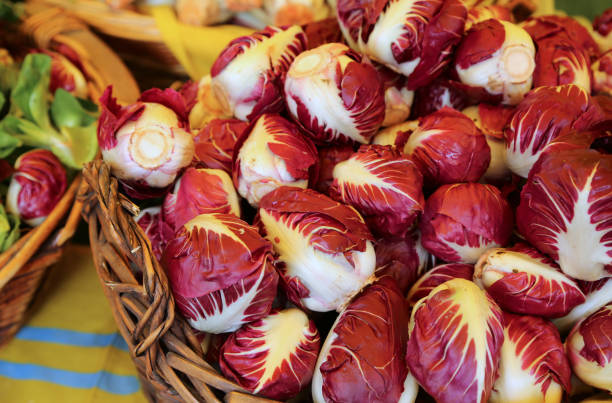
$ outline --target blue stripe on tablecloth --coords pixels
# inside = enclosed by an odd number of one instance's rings
[[[128,352],[128,347],[123,338],[117,333],[103,334],[89,333],[63,329],[25,326],[16,334],[15,338],[22,340],[63,344],[72,346],[89,347],[106,347],[111,346]]]
[[[32,364],[24,364],[0,360],[0,376],[21,380],[32,380],[49,382],[68,387],[84,389],[90,389],[96,387],[109,393],[120,395],[127,395],[135,393],[139,390],[140,386],[137,377],[133,376],[126,376],[113,374],[105,371],[100,371],[93,373],[82,373],[71,371],[63,370]]]

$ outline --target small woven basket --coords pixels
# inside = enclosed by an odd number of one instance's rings
[[[12,338],[24,322],[28,308],[41,283],[47,268],[57,261],[61,255],[62,247],[73,235],[79,222],[82,203],[74,200],[79,188],[87,187],[80,173],[75,178],[58,204],[42,224],[23,234],[19,240],[0,256],[0,345],[4,344]],[[133,102],[138,96],[139,91],[131,75],[117,56],[98,39],[89,32],[84,24],[73,18],[66,17],[59,9],[37,9],[29,10],[31,16],[24,22],[23,27],[27,34],[31,36],[40,48],[52,49],[60,45],[68,46],[79,55],[88,78],[89,91],[92,99],[97,100],[105,87],[112,82],[117,88],[117,95],[126,102]]]
[[[81,189],[78,198],[83,205],[83,217],[88,222],[90,242],[95,266],[105,294],[109,302],[119,330],[128,345],[146,396],[154,402],[218,402],[223,398],[225,402],[274,402],[269,400],[250,395],[240,386],[226,379],[204,360],[200,343],[186,321],[179,315],[175,314],[175,305],[166,275],[160,264],[152,253],[150,242],[134,219],[139,208],[118,191],[118,182],[110,173],[108,166],[102,160],[96,160],[85,167],[82,173],[89,187]]]

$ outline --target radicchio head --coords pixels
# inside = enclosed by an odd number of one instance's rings
[[[168,193],[164,200],[163,207],[164,221],[176,230],[195,217],[201,214],[216,213],[233,214],[240,218],[240,206],[238,196],[229,175],[224,171],[216,169],[204,169],[188,168],[176,182],[172,191]]]
[[[431,188],[443,184],[478,181],[487,169],[490,161],[490,150],[485,137],[471,119],[458,111],[446,107],[420,120],[418,128],[410,135],[403,150],[417,165],[423,175],[425,187]]]
[[[262,238],[255,228],[231,214],[215,214],[201,214],[181,227],[167,244],[162,257],[162,264],[168,276],[175,300],[180,311],[194,328],[209,333],[222,333],[234,331],[242,325],[267,316],[277,292],[278,275],[273,265],[272,247],[269,242]]]
[[[263,113],[275,113],[284,110],[282,83],[289,66],[294,60],[306,47],[306,38],[302,29],[296,25],[285,28],[268,27],[251,35],[240,37],[232,41],[221,53],[211,68],[211,83],[212,89],[218,99],[223,100],[221,104],[227,104],[235,117],[241,120],[253,120]]]
[[[316,149],[310,140],[302,135],[297,126],[279,115],[273,114],[264,114],[259,117],[245,132],[236,145],[234,152],[236,156],[233,167],[233,177],[234,183],[240,195],[248,200],[251,205],[256,207],[263,196],[275,189],[282,186],[292,186],[302,188],[308,187],[309,179],[314,176],[315,170],[318,163],[318,157]]]
[[[406,360],[408,367],[418,382],[436,401],[444,403],[455,403],[459,401],[467,401],[479,403],[486,403],[492,390],[504,338],[503,319],[502,311],[485,292],[472,282],[461,278],[454,278],[434,288],[427,297],[420,300],[413,308],[410,321]]]
[[[302,53],[294,61],[288,71],[284,88],[288,110],[296,121],[318,142],[351,142],[368,143],[370,138],[377,132],[383,122],[385,114],[385,102],[383,82],[376,69],[359,54],[340,43],[330,43]],[[314,98],[313,94],[321,94]]]
[[[486,251],[480,258],[475,267],[474,277],[497,303],[501,307],[507,311],[520,314],[550,317],[559,317],[568,313],[571,309],[585,301],[585,296],[575,282],[562,273],[553,261],[528,245],[520,244],[511,248],[505,249],[497,248]]]
[[[380,0],[373,3],[364,1],[346,0],[338,0],[337,5],[337,14],[343,34],[350,46],[364,53],[369,57],[406,76],[408,88],[413,89],[426,85],[442,73],[443,68],[449,63],[453,49],[460,41],[467,15],[467,8],[461,0],[442,0],[424,1],[402,0]]]
[[[100,100],[103,110],[99,120],[97,135],[103,158],[115,176],[126,183],[132,188],[144,188],[143,195],[148,188],[162,189],[173,183],[180,170],[191,163],[194,155],[194,144],[192,135],[187,131],[187,116],[184,101],[180,94],[170,88],[165,90],[153,89],[143,92],[137,103],[122,107],[118,105],[109,87]]]
[[[261,233],[273,244],[277,259],[277,265],[285,288],[290,300],[311,310],[321,312],[339,310],[365,285],[372,280],[375,267],[375,254],[371,235],[363,219],[354,208],[342,204],[312,190],[292,187],[281,187],[265,195],[260,202],[258,221]]]
[[[315,403],[366,402],[394,403],[399,402],[413,403],[418,389],[413,377],[409,374],[403,359],[406,349],[408,315],[402,295],[391,279],[387,277],[369,286],[356,296],[340,314],[325,341],[316,366],[312,384],[312,395]]]
[[[509,22],[493,19],[489,19],[473,26],[467,33],[456,52],[455,67],[456,74],[472,95],[484,101],[492,101],[512,105],[519,103],[532,86],[532,78],[535,67],[535,47],[528,33],[519,26]]]
[[[266,317],[245,325],[229,337],[220,350],[220,366],[224,375],[253,393],[273,399],[284,400],[292,398],[311,380],[320,348],[320,337],[314,322],[307,317],[305,313],[295,308],[278,311],[274,311]]]
[[[509,240],[513,226],[513,216],[511,208],[498,189],[493,186],[476,183],[465,183],[463,184],[446,185],[439,188],[427,199],[425,209],[420,224],[423,245],[430,253],[446,262],[452,262],[475,263],[483,252],[489,248],[502,246]]]
[[[14,214],[30,226],[37,226],[41,224],[61,199],[67,187],[66,171],[60,161],[52,152],[42,149],[36,149],[22,154],[15,163],[14,170],[6,197],[6,205],[8,212]]]

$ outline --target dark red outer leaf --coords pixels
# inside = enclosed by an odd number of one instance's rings
[[[504,138],[503,131],[508,124],[514,112],[514,107],[499,105],[492,105],[484,103],[481,103],[478,107],[480,119],[480,125],[481,129],[485,135],[503,139]]]
[[[460,92],[465,99],[468,105],[473,104],[481,103],[498,104],[503,100],[503,94],[490,94],[485,88],[477,86],[472,86],[463,83],[459,81],[456,74],[452,74],[453,80],[449,81],[449,85],[453,87],[455,91]]]
[[[479,180],[488,168],[491,156],[490,149],[484,135],[471,119],[462,113],[445,106],[440,110],[421,119],[418,128],[411,136],[432,131],[438,132],[427,136],[410,152],[410,157],[419,168],[423,175],[425,187],[430,188],[440,184],[447,184],[463,182],[475,182]]]
[[[328,43],[342,42],[343,40],[342,33],[338,24],[338,20],[334,17],[330,17],[325,19],[308,23],[302,26],[306,37],[308,46],[307,46],[306,50],[313,49],[321,45]]]
[[[591,59],[596,59],[599,55],[599,47],[586,28],[581,25],[578,21],[568,16],[554,15],[544,15],[546,16],[531,17],[522,26],[529,34],[536,43],[547,37],[558,35],[567,35],[571,43],[581,47],[586,51]]]
[[[505,40],[505,29],[502,23],[494,19],[490,19],[474,25],[468,32],[457,49],[455,56],[455,63],[459,68],[464,69],[479,63],[492,57],[495,52],[501,48]]]
[[[219,220],[237,239],[196,226],[190,231],[184,226],[177,231],[174,238],[167,243],[162,259],[162,264],[167,273],[175,295],[180,295],[186,298],[196,298],[233,286],[243,279],[253,274],[257,277],[265,267],[272,264],[272,246],[268,241],[261,237],[255,228],[231,214],[208,214]]]
[[[143,211],[144,214],[140,215],[137,220],[137,224],[141,227],[151,244],[152,250],[157,260],[160,261],[167,242],[174,237],[175,231],[162,219],[161,208],[158,213],[154,214],[148,211]]]
[[[532,316],[521,316],[508,313],[504,313],[505,330],[510,341],[516,345],[516,354],[523,362],[522,370],[527,371],[535,377],[541,385],[542,393],[545,394],[552,379],[561,386],[569,394],[571,390],[571,378],[572,372],[561,341],[560,336],[555,326],[548,320]]]
[[[198,101],[197,97],[199,88],[198,82],[190,80],[181,85],[178,91],[183,98],[187,112],[189,113],[197,102]]]
[[[189,130],[189,116],[185,100],[181,94],[172,88],[167,88],[163,90],[156,88],[152,88],[145,91],[140,95],[138,102],[158,103],[170,109],[175,112],[178,118],[180,126],[179,127]]]
[[[612,8],[608,8],[608,9],[604,11],[601,15],[595,18],[593,25],[594,30],[600,34],[605,37],[612,32]]]
[[[612,333],[612,306],[608,305],[601,308],[574,328],[568,337],[569,340],[576,331],[580,333],[584,340],[584,347],[580,350],[580,354],[589,361],[594,362],[603,367],[609,365],[612,361],[612,340],[609,338]]]
[[[354,152],[352,145],[333,145],[331,146],[318,148],[319,162],[319,173],[317,181],[312,187],[316,190],[324,194],[329,195],[329,190],[333,182],[333,170],[336,164],[349,158]]]
[[[366,242],[374,240],[371,234],[360,215],[353,208],[334,201],[328,197],[310,189],[305,189],[283,186],[269,193],[260,200],[260,209],[275,217],[290,215],[299,218],[299,225],[311,227],[314,232],[310,232],[310,241],[314,248],[323,252],[333,254],[354,250],[362,252],[366,249]]]
[[[585,71],[590,75],[590,60],[588,55],[584,49],[574,46],[565,35],[557,35],[559,36],[548,37],[541,40],[536,43],[538,50],[536,54],[536,67],[533,74],[533,87],[553,86],[576,83],[576,74]]]
[[[437,266],[427,272],[414,284],[407,297],[407,302],[409,307],[413,307],[420,299],[427,297],[432,290],[439,285],[454,278],[461,278],[472,281],[474,270],[474,266],[470,264],[456,263],[450,263]]]
[[[213,173],[194,168],[188,168],[181,176],[179,180],[174,187],[173,191],[166,195],[162,208],[164,219],[172,228],[176,230],[193,218],[201,214],[219,213],[228,214],[235,214],[228,192],[221,178]],[[229,191],[234,191],[233,188]]]
[[[448,246],[447,242],[469,246],[481,246],[479,237],[483,238],[488,243],[495,243],[502,246],[506,244],[511,236],[513,225],[513,213],[507,201],[501,196],[501,192],[493,186],[476,183],[459,184],[442,186],[431,195],[427,201],[420,225],[423,246],[431,253],[448,262],[456,262],[460,260],[455,250]]]
[[[11,177],[11,176],[14,172],[14,169],[11,164],[7,161],[3,159],[0,159],[0,182]]]
[[[67,187],[67,183],[66,170],[58,159],[53,153],[47,150],[37,149],[22,154],[17,161],[13,180],[17,181],[21,187],[17,199],[17,207],[21,218],[25,220],[35,219],[41,217],[46,217],[54,208],[62,197]]]
[[[383,10],[385,9],[389,2],[388,0],[339,0],[337,3],[337,15],[338,19],[347,30],[349,35],[353,42],[358,42],[359,36],[366,43],[369,36],[373,29],[375,24]]]
[[[116,100],[112,95],[112,86],[108,86],[101,97],[99,102],[102,108],[101,114],[98,121],[97,134],[98,142],[101,149],[106,150],[114,148],[117,144],[115,134],[119,128],[128,121],[138,119],[144,109],[144,105],[138,103],[123,107],[119,106]]]
[[[378,239],[375,244],[376,264],[377,269],[375,274],[379,278],[386,275],[391,276],[396,282],[402,293],[405,294],[418,279],[426,268],[428,262],[422,261],[417,250],[418,234],[416,230],[412,234],[408,234],[402,238]]]
[[[406,347],[408,320],[406,305],[398,288],[390,278],[386,277],[362,290],[340,315],[330,334],[336,336],[325,359],[319,368],[323,379],[322,394],[328,402],[397,402],[403,390],[403,384],[407,374],[407,369],[403,359]],[[371,345],[376,339],[376,346]]]
[[[270,143],[268,146],[271,152],[284,161],[289,174],[296,179],[307,179],[312,166],[318,162],[317,150],[311,140],[303,135],[295,124],[276,114],[265,115],[264,126],[267,132],[274,135],[280,143]],[[300,155],[296,155],[296,151],[300,153]]]
[[[414,90],[428,84],[442,73],[444,67],[450,63],[455,46],[461,41],[467,15],[467,9],[462,0],[444,0],[437,13],[430,19],[423,32],[422,41],[415,42],[408,31],[412,31],[412,23],[418,26],[420,17],[416,12],[406,25],[406,35],[397,40],[391,47],[395,58],[399,63],[414,59],[413,55],[421,59],[419,64],[408,78],[407,89]],[[408,52],[402,51],[398,53],[395,49],[401,49],[408,44],[420,47],[420,54],[414,54],[414,50],[409,48]],[[416,3],[421,7],[437,1],[421,1]]]
[[[371,64],[364,62],[360,62],[360,58],[353,62],[349,63],[345,68],[343,72],[338,72],[337,77],[338,90],[345,106],[355,120],[356,126],[364,137],[369,138],[376,134],[384,119],[385,112],[384,89],[383,82],[379,79],[377,80],[378,75],[375,68]]]
[[[214,119],[205,125],[194,138],[195,148],[195,155],[198,162],[208,168],[215,169],[221,169],[229,173],[232,173],[232,160],[235,146],[238,139],[244,132],[249,124],[237,119]]]
[[[411,117],[415,119],[420,117],[424,117],[441,109],[446,106],[450,107],[457,110],[461,110],[468,106],[468,100],[464,93],[451,84],[449,79],[443,77],[439,77],[426,86],[419,88],[415,92],[415,100],[412,106],[411,113]],[[446,100],[450,100],[450,105],[446,104]]]

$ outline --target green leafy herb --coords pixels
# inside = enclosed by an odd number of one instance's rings
[[[49,90],[51,66],[51,57],[44,54],[30,54],[25,58],[16,83],[10,95],[11,108],[9,114],[0,123],[0,158],[7,156],[20,145],[50,149],[66,166],[76,169],[81,169],[83,164],[93,159],[97,151],[96,125],[97,113],[92,113],[91,103],[81,101],[65,90],[59,88],[53,97]]]
[[[19,226],[20,222],[18,217],[12,214],[8,214],[5,210],[4,206],[0,205],[0,253],[5,251],[14,243],[19,239],[20,235],[19,230]]]

